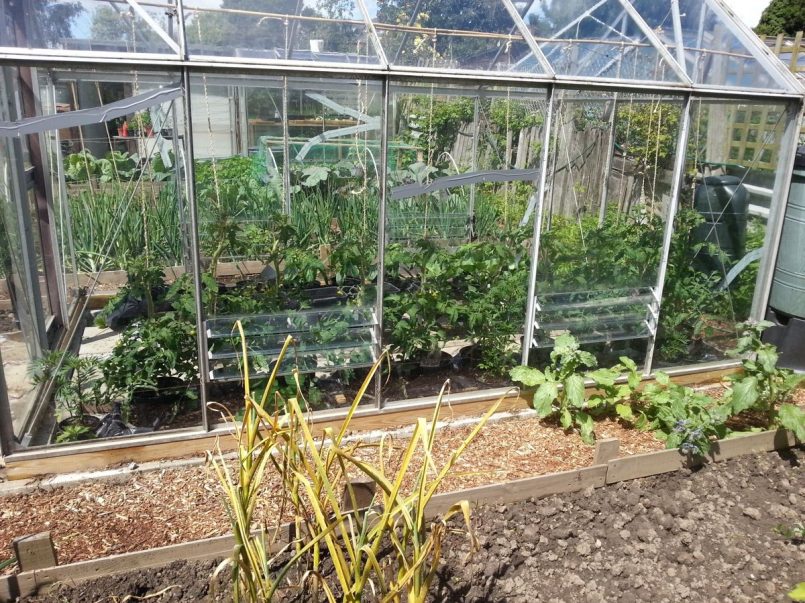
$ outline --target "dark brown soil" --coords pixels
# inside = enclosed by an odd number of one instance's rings
[[[482,548],[466,563],[467,539],[462,533],[450,534],[443,548],[445,559],[433,589],[433,602],[480,602],[485,601],[566,603],[614,601],[618,603],[700,601],[714,603],[787,600],[786,593],[805,576],[805,543],[787,540],[774,531],[777,525],[800,522],[805,512],[805,448],[740,458],[702,468],[628,482],[600,489],[507,505],[482,506],[472,516]],[[162,568],[108,577],[75,586],[63,585],[28,601],[112,602],[147,597],[148,602],[229,600],[228,596],[209,597],[209,579],[216,562],[178,562]]]

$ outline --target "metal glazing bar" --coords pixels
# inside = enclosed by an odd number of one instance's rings
[[[518,12],[510,0],[501,0],[508,11],[518,30],[537,59],[545,73],[550,76],[554,76],[555,73],[550,63],[542,51]]]
[[[670,254],[675,217],[679,206],[680,195],[682,190],[686,157],[686,151],[690,128],[692,100],[690,95],[686,95],[684,99],[677,141],[677,150],[673,170],[671,195],[667,213],[656,288],[656,296],[659,300],[659,306],[657,326],[662,312],[662,303],[664,287]],[[656,346],[656,333],[649,338],[644,364],[644,375],[650,375],[652,368],[653,358]]]
[[[182,60],[187,60],[189,56],[186,31],[186,26],[183,0],[175,0],[177,16],[178,40],[180,50],[179,55]]]
[[[698,82],[701,69],[701,64],[704,56],[701,52],[704,36],[704,30],[707,8],[704,2],[699,5],[700,11],[696,42],[696,46],[694,50],[696,54],[694,62],[693,71],[691,78],[694,83]]]
[[[288,76],[283,76],[282,101],[282,112],[283,142],[283,186],[284,208],[287,215],[290,216],[291,212],[291,193],[290,162],[290,146],[288,116],[288,108],[289,104],[288,93]]]
[[[687,73],[683,34],[681,22],[681,15],[679,5],[679,0],[671,0],[672,19],[674,34],[674,39],[677,61],[681,68]]]
[[[542,221],[545,202],[546,185],[548,176],[547,171],[553,120],[555,91],[551,86],[547,91],[547,110],[544,125],[543,138],[540,161],[540,174],[537,205],[534,217],[531,258],[531,263],[529,271],[528,293],[522,349],[522,364],[527,365],[529,360],[529,355],[534,336],[534,326],[536,306],[536,281],[538,273],[538,262]]]
[[[801,90],[768,90],[709,85],[690,86],[680,82],[656,82],[627,78],[621,80],[559,75],[551,78],[539,73],[517,72],[503,72],[493,73],[454,69],[434,70],[418,67],[395,66],[386,71],[374,66],[362,66],[323,62],[316,64],[275,60],[243,59],[206,57],[202,59],[180,60],[154,54],[75,51],[66,56],[63,50],[33,49],[13,49],[3,48],[0,52],[0,65],[41,64],[45,62],[55,65],[80,65],[88,67],[113,63],[119,68],[142,69],[148,65],[166,72],[177,72],[183,67],[250,74],[278,75],[289,74],[293,76],[325,78],[374,78],[379,80],[386,75],[397,81],[421,81],[437,77],[441,82],[477,86],[482,82],[503,86],[510,84],[519,88],[555,85],[557,89],[627,91],[650,94],[661,93],[680,95],[695,88],[696,97],[750,101],[785,102],[805,96]]]
[[[402,51],[402,50],[408,39],[410,33],[407,28],[403,34],[400,44],[397,49],[394,57],[392,63],[396,64]],[[416,0],[416,3],[409,17],[407,24],[410,28],[415,23],[417,15],[419,14],[419,10],[422,0]]]
[[[2,361],[2,354],[0,354],[0,454],[5,456],[9,455],[14,451],[15,445],[15,439],[13,423],[8,396]]]
[[[126,0],[127,3],[140,18],[173,50],[178,54],[181,55],[181,51],[180,47],[162,28],[150,15],[145,9],[140,6],[137,0]]]
[[[777,167],[763,249],[764,251],[760,264],[753,299],[750,317],[755,320],[762,320],[765,316],[773,279],[791,185],[791,179],[799,138],[799,126],[805,114],[805,105],[801,102],[788,104],[786,123],[781,142],[781,151]]]
[[[182,75],[185,144],[186,146],[183,154],[185,158],[185,193],[188,201],[187,205],[190,221],[190,229],[191,261],[193,278],[199,374],[200,402],[202,413],[202,426],[205,431],[209,431],[210,425],[207,406],[209,372],[206,339],[204,326],[205,316],[205,310],[202,299],[202,284],[199,233],[198,208],[195,192],[194,150],[192,120],[191,85],[189,69],[183,68]]]
[[[385,51],[381,43],[375,27],[367,8],[366,4],[364,0],[357,0],[357,3],[362,14],[363,14],[366,25],[368,31],[373,45],[383,67],[388,68],[388,60],[386,56]]]
[[[478,168],[478,161],[477,157],[478,151],[478,140],[480,136],[480,99],[477,95],[474,99],[474,105],[473,122],[474,134],[472,142],[471,172],[476,172]],[[469,205],[468,216],[470,221],[469,228],[470,240],[474,239],[475,233],[475,213],[476,191],[476,184],[471,184],[469,194]]]
[[[376,314],[377,322],[376,327],[377,355],[378,359],[383,348],[383,332],[385,265],[386,227],[387,181],[388,146],[391,102],[390,85],[389,80],[385,78],[382,88],[382,98],[380,143],[379,180],[378,232],[377,236],[378,246],[377,253],[378,269],[376,291]],[[381,375],[377,375],[375,388],[377,408],[382,408],[383,404],[381,387],[382,383]]]
[[[618,102],[618,93],[613,93],[611,117],[609,125],[607,155],[602,167],[602,189],[600,202],[599,219],[599,227],[603,225],[605,220],[606,215],[608,191],[608,183],[612,168],[614,157],[614,151]]]
[[[704,0],[704,3],[730,27],[731,32],[738,37],[745,47],[784,90],[801,90],[801,86],[796,78],[772,52],[766,45],[762,43],[752,31],[738,18],[733,16],[731,12],[722,4],[721,0]]]
[[[692,85],[692,81],[688,76],[683,66],[680,66],[677,61],[662,41],[657,36],[644,20],[640,14],[634,7],[629,0],[617,0],[635,22],[649,41],[673,70],[682,82]]]

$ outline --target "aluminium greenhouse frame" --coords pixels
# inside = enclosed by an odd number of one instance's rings
[[[541,45],[552,39],[534,36],[523,18],[540,0],[532,0],[519,10],[511,0],[500,0],[543,73],[475,71],[467,69],[415,67],[391,63],[365,1],[356,2],[380,63],[376,65],[355,65],[336,62],[201,56],[191,52],[185,25],[188,0],[167,1],[175,16],[175,31],[166,31],[150,17],[145,7],[163,5],[141,0],[113,0],[131,8],[174,53],[167,54],[1,47],[0,64],[5,67],[25,66],[102,67],[136,70],[144,66],[158,72],[173,72],[181,75],[183,114],[185,193],[190,224],[190,257],[194,283],[199,373],[201,377],[201,405],[206,410],[209,368],[204,330],[198,212],[195,186],[191,78],[196,73],[225,73],[279,75],[286,81],[290,77],[349,78],[379,82],[382,87],[379,190],[378,276],[376,302],[378,347],[382,341],[387,192],[387,170],[391,85],[398,83],[432,84],[436,81],[469,87],[483,85],[510,86],[544,92],[547,106],[536,188],[537,201],[534,216],[522,361],[527,364],[533,341],[540,241],[549,175],[549,148],[559,91],[600,91],[618,93],[667,94],[682,100],[682,111],[673,170],[668,222],[665,226],[655,289],[660,313],[673,233],[673,218],[678,208],[686,161],[686,144],[690,133],[693,102],[706,100],[785,103],[784,129],[762,259],[750,317],[760,320],[765,315],[787,202],[800,122],[803,118],[805,92],[787,70],[719,0],[703,0],[708,9],[735,27],[734,34],[780,88],[772,91],[696,82],[696,74],[687,73],[679,0],[670,0],[675,47],[672,51],[643,18],[630,0],[616,0],[624,17],[632,20],[679,81],[675,82],[602,76],[591,78],[557,73]],[[0,440],[3,452],[24,459],[66,453],[71,447],[23,452],[14,441],[3,375],[0,370]],[[433,404],[432,397],[383,404],[379,395],[374,408],[362,408],[359,414],[370,414],[386,408],[417,408]],[[506,389],[451,394],[452,404],[496,397]],[[134,441],[153,442],[154,436],[134,436],[93,444],[99,449],[130,445]],[[721,361],[670,370],[679,374],[735,365],[735,361]],[[563,34],[609,1],[597,1],[556,35]],[[22,249],[26,262],[26,277],[33,285],[35,261],[29,244]],[[643,373],[651,375],[656,331],[650,336]],[[41,347],[47,345],[43,316],[35,317]],[[327,420],[339,415],[341,411],[322,411],[315,419]],[[208,411],[202,412],[202,433],[211,430]],[[186,431],[163,434],[168,441],[181,440]],[[290,192],[286,161],[283,176],[286,201]],[[284,145],[288,144],[287,119],[284,119]],[[287,91],[283,89],[283,105],[287,105]],[[702,25],[698,43],[701,47]]]

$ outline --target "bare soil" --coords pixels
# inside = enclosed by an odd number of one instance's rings
[[[661,603],[692,601],[712,603],[740,603],[787,600],[786,593],[805,576],[805,542],[787,540],[774,531],[779,524],[791,525],[805,516],[805,451],[802,447],[788,451],[737,458],[693,471],[686,470],[593,490],[506,505],[481,506],[474,511],[473,522],[482,548],[470,558],[467,538],[457,530],[446,538],[443,563],[431,592],[433,602],[583,603],[651,601]],[[73,586],[64,584],[27,601],[77,603],[146,600],[156,603],[174,601],[231,601],[223,575],[215,580],[219,595],[211,597],[209,579],[218,562],[179,562],[160,568],[107,577]]]

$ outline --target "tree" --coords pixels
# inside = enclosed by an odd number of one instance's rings
[[[11,3],[8,11],[11,22],[18,21],[20,32],[25,36],[25,40],[18,39],[14,42],[19,46],[30,46],[49,48],[58,47],[64,39],[73,37],[73,24],[85,10],[79,2],[59,2],[55,0],[44,0],[36,3]]]
[[[763,13],[759,23],[755,30],[758,35],[775,36],[782,33],[792,37],[799,31],[805,30],[805,0],[772,0]]]

